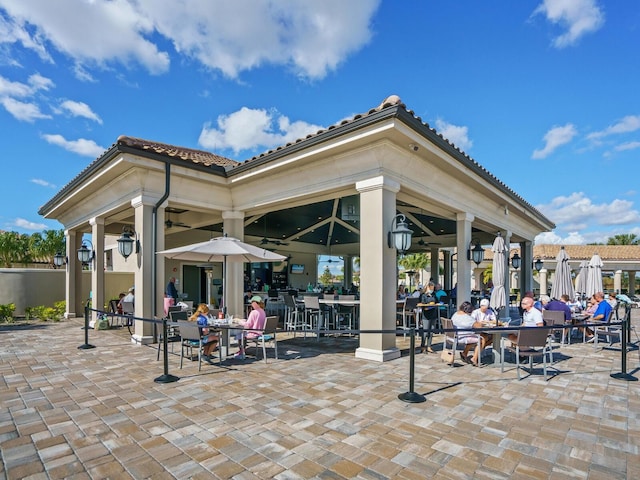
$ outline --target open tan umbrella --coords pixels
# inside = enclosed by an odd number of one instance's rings
[[[492,246],[493,258],[492,270],[493,276],[493,289],[491,293],[490,304],[491,308],[495,311],[498,311],[506,306],[506,294],[504,285],[505,281],[506,268],[505,251],[505,241],[499,233]]]
[[[226,283],[226,268],[227,262],[278,262],[286,260],[287,257],[265,249],[245,243],[234,237],[230,237],[226,236],[213,238],[207,241],[188,245],[167,250],[157,252],[158,255],[166,256],[166,258],[200,262],[223,262],[223,306],[226,313],[226,297],[227,292]]]
[[[551,298],[559,299],[564,294],[568,295],[571,300],[574,296],[574,289],[571,277],[571,270],[569,262],[569,258],[563,245],[556,258],[557,263],[555,272],[554,281],[551,290]]]

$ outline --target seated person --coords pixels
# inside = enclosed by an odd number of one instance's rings
[[[478,366],[479,350],[477,334],[472,331],[462,331],[457,334],[458,343],[465,345],[463,352],[460,352],[460,356],[465,363],[469,363]],[[483,327],[480,323],[475,322],[471,316],[471,314],[474,310],[471,302],[465,301],[460,306],[459,310],[451,317],[452,322],[456,329],[462,330],[465,329]],[[474,348],[474,353],[471,359],[469,359],[468,355],[471,348]]]
[[[544,326],[542,314],[538,309],[534,308],[534,299],[530,297],[524,297],[521,302],[521,306],[523,310],[523,317],[521,326],[526,327]],[[512,333],[507,336],[513,345],[517,344],[518,336],[516,333]]]
[[[594,301],[596,302],[595,306],[596,306],[595,310],[589,320],[590,322],[594,322],[598,321],[605,322],[609,319],[609,315],[612,310],[611,306],[605,299],[604,292],[596,292],[593,296]],[[594,335],[592,330],[587,327],[587,337],[589,338],[588,342],[589,341],[593,340]]]
[[[402,284],[398,286],[397,299],[400,300],[404,300],[407,296],[406,290],[404,285]]]
[[[480,306],[471,313],[471,317],[473,318],[474,322],[480,323],[482,325],[491,322],[497,323],[497,318],[494,312],[490,307],[490,301],[487,299],[482,299],[480,302]],[[486,333],[481,333],[481,349],[484,349],[486,346],[491,345],[493,339],[492,336]]]
[[[441,285],[442,284],[436,284],[435,287],[434,295],[438,303],[442,302],[443,297],[447,297],[447,293],[443,289]]]
[[[607,302],[611,305],[612,309],[616,309],[618,305],[617,296],[615,292],[611,292],[608,296]]]
[[[262,297],[255,295],[250,300],[252,309],[246,321],[242,321],[243,330],[236,334],[236,338],[238,341],[239,352],[234,355],[234,359],[239,360],[245,360],[245,338],[258,338],[262,333],[260,330],[264,330],[266,323],[266,314],[264,310],[265,305]]]
[[[211,364],[214,364],[211,357],[213,352],[216,348],[218,343],[218,335],[209,334],[208,323],[209,307],[203,303],[199,304],[194,314],[190,317],[190,321],[195,321],[201,329],[203,348],[202,359]]]
[[[569,307],[571,309],[572,313],[579,313],[582,309],[582,305],[578,297],[577,297],[572,300],[568,300],[566,303]]]

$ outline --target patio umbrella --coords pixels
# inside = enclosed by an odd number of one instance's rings
[[[493,258],[492,270],[493,274],[493,288],[491,293],[490,304],[491,307],[495,312],[507,306],[505,289],[504,285],[505,281],[506,266],[505,255],[505,241],[499,233],[492,246]]]
[[[582,260],[579,266],[579,270],[578,275],[576,280],[575,291],[580,297],[582,299],[586,292],[586,285],[588,273],[588,261]]]
[[[603,264],[601,258],[596,252],[589,261],[588,272],[586,287],[586,293],[587,297],[591,297],[594,293],[603,291],[602,276],[602,268]]]
[[[245,243],[234,237],[225,236],[213,238],[207,241],[188,245],[158,252],[156,253],[170,259],[174,259],[201,262],[223,262],[223,306],[225,313],[227,304],[226,299],[227,290],[226,285],[226,267],[228,262],[278,262],[286,260],[287,257],[268,250]]]
[[[571,270],[569,262],[569,258],[563,245],[556,258],[557,263],[556,267],[554,280],[551,291],[552,298],[558,299],[564,294],[568,295],[571,300],[574,296],[574,289],[571,277]]]

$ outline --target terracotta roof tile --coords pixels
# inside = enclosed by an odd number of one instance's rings
[[[629,260],[635,260],[640,261],[640,245],[565,245],[564,247],[567,254],[571,260],[590,260],[595,252],[604,260],[614,261]],[[545,260],[555,260],[561,247],[560,245],[552,244],[544,244],[533,246],[533,257]],[[493,253],[490,248],[485,248],[485,260],[493,260]],[[514,252],[519,252],[519,248],[511,248],[510,258]]]
[[[232,167],[239,164],[238,162],[210,152],[171,145],[163,143],[132,137],[121,135],[117,140],[117,144],[140,150],[151,151],[157,154],[169,157],[176,158],[195,164],[200,164],[206,166],[210,166],[214,165],[224,167]]]

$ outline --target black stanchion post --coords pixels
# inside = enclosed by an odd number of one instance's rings
[[[611,373],[610,377],[621,380],[630,381],[636,381],[639,379],[632,375],[627,372],[627,335],[626,333],[627,325],[630,321],[630,316],[628,317],[625,313],[625,317],[621,326],[620,334],[621,342],[621,372],[612,374]]]
[[[410,330],[410,368],[409,391],[398,395],[399,399],[408,403],[418,403],[425,402],[426,400],[425,396],[417,393],[414,390],[415,357],[415,329],[413,326]]]
[[[178,381],[179,377],[169,374],[168,369],[168,350],[167,327],[167,321],[166,316],[163,320],[163,345],[164,353],[163,357],[164,369],[164,374],[154,379],[154,382],[159,383],[170,383]]]
[[[78,349],[90,349],[95,348],[95,346],[88,343],[89,320],[89,308],[88,304],[85,305],[84,320],[84,332],[85,342],[84,344],[79,346]]]

